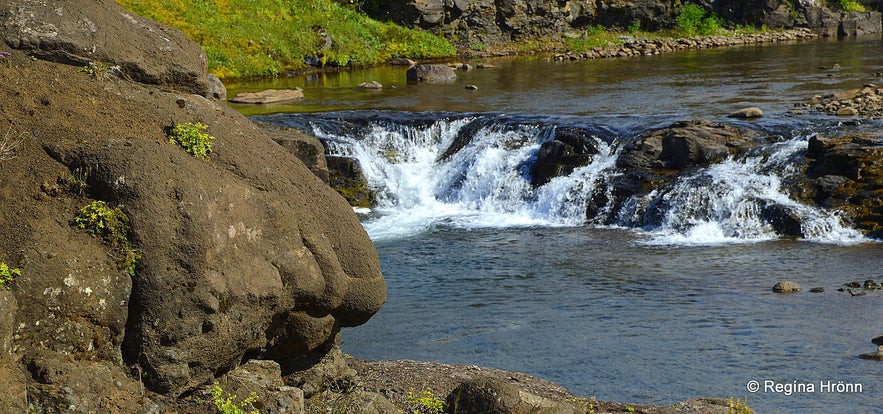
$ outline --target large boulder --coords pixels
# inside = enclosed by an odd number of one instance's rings
[[[0,121],[4,139],[19,143],[12,158],[0,161],[0,257],[22,273],[12,284],[13,305],[2,305],[7,322],[14,320],[11,347],[14,357],[0,358],[0,378],[9,383],[7,406],[20,407],[26,394],[31,405],[49,412],[156,412],[182,394],[186,395],[252,358],[285,362],[328,347],[342,327],[362,324],[384,303],[386,290],[374,246],[345,201],[256,125],[218,100],[115,78],[93,78],[68,65],[32,59],[14,50],[10,70],[1,71]],[[73,219],[81,208],[99,200],[127,215],[131,228],[121,234],[142,257],[132,266],[121,266],[119,247],[78,227]],[[167,133],[175,123],[202,122],[215,139],[208,159],[197,159],[169,140]],[[117,13],[115,7],[100,8],[89,3],[90,21],[105,21]],[[101,38],[124,38],[132,27],[95,34]],[[9,343],[9,324],[0,324],[0,343]],[[28,393],[22,390],[22,375],[28,375]],[[62,2],[60,11],[67,13],[70,2]]]
[[[436,82],[444,82],[452,80],[457,77],[455,72],[449,67],[445,65],[423,64],[419,64],[414,66],[413,66],[406,71],[406,77],[409,82],[417,82],[421,81]]]
[[[554,138],[541,144],[535,160],[530,166],[530,177],[532,185],[539,186],[548,183],[553,177],[568,175],[577,168],[587,165],[592,161],[593,155],[598,153],[597,143],[593,137],[585,131],[577,128],[557,128]]]
[[[190,41],[179,31],[130,13],[112,0],[73,0],[41,1],[9,0],[0,5],[0,35],[9,46],[42,59],[80,66],[93,65],[93,70],[104,71],[115,65],[124,77],[143,83],[167,86],[204,96],[213,96],[207,73],[207,58],[201,47]]]

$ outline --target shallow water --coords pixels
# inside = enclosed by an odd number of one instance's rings
[[[879,129],[878,122],[853,123],[816,113],[788,114],[793,105],[815,95],[842,91],[876,80],[872,73],[883,72],[880,38],[844,42],[820,41],[778,46],[747,46],[629,59],[557,63],[535,58],[494,59],[495,69],[462,72],[454,83],[406,85],[403,68],[378,68],[350,73],[232,86],[230,91],[299,86],[305,88],[306,101],[292,105],[240,108],[248,113],[299,112],[258,119],[309,130],[337,143],[331,150],[359,156],[375,188],[385,194],[381,206],[363,221],[378,249],[389,290],[388,304],[364,326],[344,330],[343,350],[355,356],[378,359],[411,359],[482,365],[527,372],[556,381],[575,393],[610,400],[667,405],[696,396],[745,397],[758,412],[792,413],[879,412],[883,406],[883,364],[857,358],[873,349],[870,339],[883,333],[883,291],[854,296],[836,290],[847,281],[883,278],[883,243],[860,240],[839,226],[836,213],[791,202],[774,186],[789,168],[764,163],[799,152],[810,134]],[[616,174],[600,157],[587,169],[541,189],[525,188],[516,169],[528,162],[549,130],[562,126],[586,128],[611,145],[651,128],[692,117],[723,120],[726,114],[746,106],[760,106],[766,114],[761,120],[739,123],[779,138],[762,160],[736,159],[698,172],[664,196],[666,202],[706,191],[708,182],[716,183],[717,195],[699,197],[713,207],[702,217],[689,207],[697,198],[668,203],[676,224],[617,221],[600,226],[583,223],[581,206],[565,211],[606,174]],[[787,240],[740,217],[740,197],[782,203],[799,211],[806,224],[824,222],[825,233],[809,240]],[[463,151],[447,163],[437,163],[439,155],[467,122],[488,123]],[[775,295],[770,288],[784,278],[802,284],[803,293]],[[826,392],[827,381],[861,386],[862,392]],[[372,79],[397,88],[363,92],[355,86]],[[745,385],[758,380],[762,389],[752,393]],[[479,85],[478,91],[466,91],[465,84]],[[824,287],[824,293],[808,293],[812,287]],[[804,392],[785,392],[799,385]],[[723,207],[736,213],[718,214]]]

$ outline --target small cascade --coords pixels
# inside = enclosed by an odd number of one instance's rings
[[[730,158],[684,175],[654,190],[616,202],[611,182],[624,172],[616,168],[617,151],[623,142],[643,132],[639,123],[631,122],[628,128],[604,126],[585,120],[517,117],[489,114],[420,114],[412,119],[399,113],[371,113],[370,117],[350,113],[348,117],[289,115],[285,123],[311,132],[324,141],[330,154],[358,158],[365,176],[377,196],[377,206],[362,220],[369,234],[376,239],[400,237],[441,227],[474,228],[526,226],[577,226],[589,224],[637,229],[648,235],[650,243],[691,244],[750,242],[792,236],[821,242],[852,243],[864,240],[859,232],[844,225],[838,213],[803,204],[790,198],[784,180],[797,173],[792,160],[806,148],[806,141],[800,137],[771,144],[742,158]],[[539,165],[558,172],[549,179],[535,180]],[[583,154],[562,153],[563,141],[584,149]],[[548,154],[559,155],[558,161],[545,159]],[[593,203],[592,216],[586,217],[589,204]]]

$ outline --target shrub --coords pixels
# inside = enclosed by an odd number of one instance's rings
[[[17,276],[20,276],[21,274],[20,270],[15,268],[11,268],[4,262],[0,260],[0,290],[11,290],[11,284]]]
[[[723,20],[712,13],[710,14],[701,6],[691,3],[687,3],[682,6],[679,14],[676,19],[677,27],[684,34],[690,36],[698,34],[703,36],[715,34],[723,29]]]
[[[865,12],[866,10],[863,4],[860,3],[856,0],[831,0],[832,4],[828,4],[833,8],[838,9],[847,12]]]
[[[237,403],[238,396],[230,394],[223,390],[217,382],[208,390],[212,397],[212,402],[220,414],[258,414],[258,411],[246,411],[250,404],[257,401],[258,399],[257,395],[253,393],[248,397]]]
[[[413,389],[409,391],[406,397],[406,400],[413,408],[412,414],[441,414],[445,412],[445,403],[439,398],[434,395],[431,388],[426,387],[419,394],[415,394]]]
[[[194,123],[175,124],[171,131],[169,142],[179,144],[188,153],[197,158],[204,159],[212,150],[212,141],[216,138],[206,133],[208,126],[198,122]]]
[[[74,224],[78,227],[85,230],[94,236],[101,236],[121,257],[117,263],[119,269],[127,271],[130,275],[134,275],[137,263],[142,256],[140,251],[132,247],[128,238],[131,228],[128,216],[119,208],[111,208],[103,201],[93,201],[81,209],[74,219]]]
[[[4,135],[2,139],[0,139],[0,161],[12,159],[16,157],[16,151],[21,142],[21,140],[16,136],[9,137],[12,132],[12,126],[11,126]]]

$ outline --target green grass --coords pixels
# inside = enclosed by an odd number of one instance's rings
[[[203,47],[209,59],[209,71],[220,78],[273,76],[305,67],[304,58],[315,57],[326,66],[356,66],[382,63],[394,57],[428,59],[455,56],[456,50],[446,39],[427,33],[373,20],[355,10],[329,0],[117,0],[122,6],[135,13],[179,29]],[[327,48],[320,32],[327,32],[332,38],[331,46]]]

